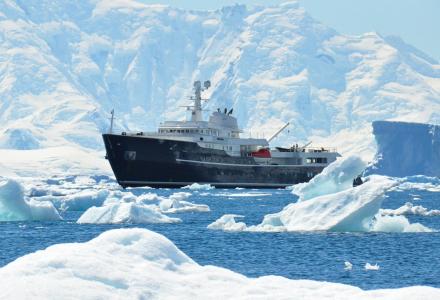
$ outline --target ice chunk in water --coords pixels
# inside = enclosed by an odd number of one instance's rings
[[[133,203],[121,202],[97,207],[91,207],[78,219],[77,223],[113,224],[126,223],[176,223],[181,221],[179,218],[171,218],[161,213],[158,209],[156,205],[145,205]]]
[[[235,218],[241,218],[244,216],[240,215],[228,214],[227,215],[223,215],[223,216],[207,226],[208,229],[220,230],[229,231],[242,231],[246,230],[246,224],[242,222],[237,222],[236,223]]]
[[[60,220],[61,218],[58,212],[51,202],[45,201],[38,201],[31,199],[27,200],[24,195],[23,188],[16,180],[0,178],[0,221],[45,221]]]

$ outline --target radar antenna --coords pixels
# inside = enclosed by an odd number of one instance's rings
[[[205,81],[202,89],[202,85],[200,81],[195,81],[194,83],[194,87],[195,97],[193,98],[194,102],[194,104],[191,116],[191,121],[195,121],[195,122],[199,121],[203,121],[202,114],[202,109],[201,100],[202,100],[201,96],[201,92],[208,89],[211,85],[211,83],[208,79],[207,81]]]

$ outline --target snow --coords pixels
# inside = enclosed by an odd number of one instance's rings
[[[366,291],[356,287],[342,284],[307,280],[294,280],[276,276],[265,276],[257,278],[250,278],[220,267],[199,265],[177,248],[173,243],[163,236],[145,229],[119,229],[107,231],[90,241],[83,243],[60,244],[51,246],[44,250],[25,255],[0,269],[0,298],[5,299],[126,299],[209,299],[213,298],[232,299],[361,299],[436,299],[440,297],[440,290],[432,287],[417,286],[404,288]]]
[[[187,104],[186,97],[191,91],[193,79],[210,79],[213,87],[202,96],[212,99],[204,105],[207,113],[219,107],[233,107],[245,136],[250,133],[268,136],[290,120],[293,130],[283,132],[272,142],[277,146],[313,141],[316,146],[335,146],[344,157],[354,153],[369,161],[376,151],[370,123],[376,120],[405,120],[439,124],[440,69],[437,61],[395,37],[385,37],[375,33],[356,35],[343,35],[315,20],[299,4],[250,7],[239,5],[213,11],[192,11],[128,0],[108,1],[53,2],[52,1],[1,1],[0,6],[0,97],[2,101],[0,111],[0,164],[17,174],[35,173],[81,174],[83,170],[88,172],[111,173],[103,148],[100,134],[108,130],[108,113],[113,107],[116,111],[115,130],[153,131],[164,120],[182,119],[187,112],[175,108]]]
[[[45,201],[36,201],[32,199],[27,199],[25,198],[22,185],[13,179],[0,178],[0,221],[53,221],[61,219],[60,215],[51,202]]]
[[[352,187],[353,179],[362,174],[366,166],[366,165],[358,156],[348,156],[337,160],[326,167],[323,171],[306,183],[297,184],[292,187],[292,193],[299,196],[299,201],[307,200],[312,198],[345,190]]]
[[[96,224],[114,224],[129,223],[133,224],[148,223],[177,223],[182,221],[177,218],[171,218],[161,213],[155,205],[144,205],[133,203],[120,202],[122,203],[107,204],[101,207],[92,207],[85,211],[77,221],[80,224],[87,224],[91,223]]]
[[[415,207],[412,203],[408,202],[402,206],[396,209],[381,209],[380,211],[381,215],[389,215],[393,216],[404,215],[411,215],[430,216],[440,216],[440,210],[435,209],[431,210],[429,210],[426,208],[420,205],[415,205]]]
[[[367,173],[383,174],[390,176],[401,177],[417,175],[422,175],[434,177],[440,176],[440,126],[401,122],[373,121],[373,128],[378,150],[377,151],[374,163],[367,169]]]

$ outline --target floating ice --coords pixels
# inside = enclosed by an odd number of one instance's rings
[[[213,196],[226,197],[264,197],[273,195],[270,193],[264,193],[251,192],[247,193],[224,193],[216,194]]]
[[[364,300],[369,299],[440,299],[440,290],[435,288],[419,286],[396,289],[373,290],[367,291],[348,285],[308,280],[293,280],[278,276],[265,276],[257,278],[250,278],[220,267],[199,265],[177,248],[173,243],[163,236],[145,229],[134,228],[113,230],[105,232],[91,241],[83,243],[57,244],[41,251],[25,255],[0,269],[0,294],[3,299],[175,299],[209,299],[213,298],[224,299],[335,299],[343,298]]]
[[[106,201],[110,194],[109,190],[101,189],[103,190],[86,189],[73,194],[62,197],[53,197],[53,203],[63,211],[84,211],[93,206],[100,206]]]
[[[183,192],[173,193],[169,198],[165,198],[158,204],[162,212],[167,213],[193,212],[210,212],[209,206],[202,204],[195,204],[184,200],[192,194]]]
[[[343,191],[332,194],[325,195],[304,201],[293,203],[287,206],[280,212],[264,216],[262,223],[257,225],[247,227],[243,222],[236,223],[233,215],[225,215],[207,227],[211,229],[215,229],[228,230],[232,228],[236,231],[262,231],[269,232],[292,231],[341,231],[345,232],[360,231],[410,232],[427,232],[432,230],[418,223],[412,224],[404,217],[396,219],[389,219],[378,215],[386,191],[396,186],[398,182],[387,177],[377,175],[373,175],[366,178],[364,184],[356,187],[351,187]]]
[[[353,179],[362,173],[366,166],[366,164],[358,157],[354,156],[350,156],[345,158],[339,159],[328,166],[319,174],[306,183],[298,184],[292,187],[292,192],[300,197],[298,201],[306,200],[320,196],[334,193],[345,190],[352,187]]]
[[[380,267],[378,264],[372,265],[371,264],[367,262],[364,267],[366,271],[367,270],[373,270],[377,271],[381,268]]]
[[[360,186],[332,194],[321,196],[305,201],[294,203],[285,207],[281,212],[265,216],[262,223],[253,228],[254,230],[265,231],[314,231],[318,230],[341,231],[369,231],[372,220],[379,210],[386,191],[397,184],[394,180],[380,176],[371,176],[365,183]]]
[[[209,184],[205,184],[193,183],[193,184],[186,186],[182,187],[182,189],[199,190],[210,190],[216,188]]]
[[[208,229],[220,230],[229,231],[242,231],[246,230],[246,224],[242,222],[237,222],[236,223],[235,218],[240,218],[245,217],[241,215],[227,214],[228,215],[223,215],[223,216],[207,226]]]
[[[377,215],[375,220],[372,224],[371,231],[386,232],[432,232],[433,230],[427,227],[426,227],[419,223],[415,223],[411,224],[406,217],[402,216],[385,216]]]
[[[419,175],[420,176],[410,176],[399,179],[400,183],[395,189],[400,191],[415,190],[423,190],[433,192],[440,192],[440,179],[436,177],[432,177]]]
[[[353,265],[351,265],[353,264],[347,261],[345,261],[344,264],[345,265],[344,270],[350,271],[351,270],[352,270]]]
[[[86,223],[101,224],[108,224],[131,223],[137,224],[142,223],[176,223],[182,221],[177,218],[171,218],[163,214],[158,210],[156,205],[145,205],[133,203],[122,202],[101,206],[103,207],[92,207],[85,211],[78,220],[77,223],[82,224]]]
[[[404,215],[411,215],[430,216],[440,216],[440,210],[429,210],[423,206],[419,205],[414,206],[412,203],[408,202],[406,204],[396,209],[381,209],[380,212],[383,215],[389,215],[393,216]]]
[[[23,188],[16,180],[0,178],[0,221],[47,221],[60,220],[61,218],[58,212],[50,201],[38,201],[31,199],[25,199]]]

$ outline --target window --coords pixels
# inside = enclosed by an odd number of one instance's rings
[[[319,157],[315,158],[307,158],[307,163],[309,164],[313,164],[317,163],[318,164],[327,163],[327,158],[323,157]]]
[[[125,151],[124,155],[124,159],[127,160],[135,160],[136,158],[136,151]]]

